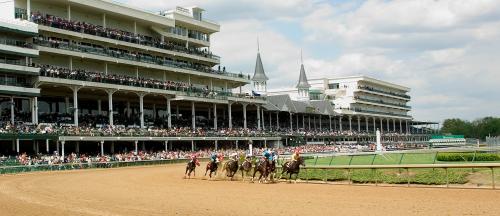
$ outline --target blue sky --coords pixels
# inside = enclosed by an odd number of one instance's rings
[[[292,87],[296,83],[299,73],[300,49],[304,51],[304,63],[309,78],[345,76],[362,74],[404,85],[411,88],[413,115],[417,120],[427,120],[440,121],[446,118],[458,117],[471,120],[485,116],[500,116],[500,1],[496,0],[403,0],[399,1],[377,0],[358,1],[336,0],[206,0],[202,1],[184,0],[119,0],[125,3],[148,10],[171,9],[177,6],[187,6],[196,5],[206,9],[205,17],[221,23],[221,32],[214,34],[212,38],[212,50],[222,57],[222,62],[229,70],[253,73],[256,51],[256,37],[260,40],[263,61],[267,74],[270,78],[269,88],[274,89]]]

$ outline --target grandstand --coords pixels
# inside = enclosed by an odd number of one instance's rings
[[[268,80],[259,49],[253,75],[233,72],[221,64],[221,57],[211,51],[211,37],[221,29],[219,24],[204,18],[204,9],[197,7],[181,7],[156,13],[105,0],[81,1],[15,0],[1,4],[5,12],[0,20],[2,36],[0,40],[0,69],[1,119],[3,126],[0,135],[2,154],[12,155],[22,153],[55,153],[63,156],[69,152],[97,151],[102,154],[133,149],[137,153],[140,144],[152,149],[184,149],[194,151],[200,148],[218,149],[219,145],[235,148],[246,148],[250,144],[261,147],[275,147],[306,144],[322,144],[351,143],[369,145],[375,142],[375,132],[378,127],[384,132],[382,138],[385,144],[413,145],[427,143],[434,129],[431,122],[416,122],[410,115],[408,88],[365,77],[357,78],[354,102],[349,106],[331,96],[340,94],[325,90],[318,95],[318,80],[308,80],[304,64],[300,67],[298,84],[292,92],[268,92]],[[253,84],[252,92],[242,92],[242,87]],[[338,86],[339,82],[329,78],[327,86]],[[375,97],[383,97],[382,101],[366,101]],[[358,103],[372,108],[360,110]],[[360,123],[361,117],[366,120],[365,126]],[[375,123],[375,118],[380,118],[380,125]],[[366,95],[365,100],[361,100],[360,95]]]

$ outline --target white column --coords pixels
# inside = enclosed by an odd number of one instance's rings
[[[219,150],[218,149],[218,142],[219,141],[215,140],[215,151]]]
[[[76,153],[79,153],[80,151],[79,152],[80,148],[80,142],[76,142],[76,151],[75,149]]]
[[[38,123],[38,99],[39,98],[35,97],[33,99],[33,124],[37,125]]]
[[[27,19],[30,20],[31,16],[31,0],[27,0]]]
[[[78,118],[79,111],[78,108],[78,92],[80,88],[81,87],[72,87],[73,93],[73,101],[74,117],[74,125],[77,126],[78,126],[79,123]]]
[[[167,151],[168,151],[168,141],[164,141],[164,150]]]
[[[244,125],[244,129],[247,129],[247,109],[246,111],[247,104],[243,104],[243,115]]]
[[[67,18],[70,22],[71,20],[71,7],[68,3],[67,10]]]
[[[172,127],[171,120],[172,120],[171,117],[171,99],[169,98],[165,99],[167,100],[167,118],[168,128],[171,128]]]
[[[102,113],[102,103],[101,99],[98,99],[97,102],[97,109],[98,115],[101,115]]]
[[[348,116],[349,120],[349,130],[352,131],[352,116]]]
[[[399,132],[402,133],[403,133],[402,128],[402,121],[403,120],[399,119]]]
[[[217,128],[217,104],[214,103],[213,110],[213,118],[214,116],[213,122],[214,126],[213,126],[215,131],[216,129],[217,131],[218,126]]]
[[[393,131],[396,132],[396,123],[395,125],[396,120],[394,118],[393,121]]]
[[[137,139],[134,143],[134,146],[135,150],[134,150],[137,155],[138,151],[138,143]]]
[[[134,34],[137,34],[137,23],[138,22],[134,21]]]
[[[192,113],[191,111],[192,125],[192,130],[194,131],[196,129],[195,116],[196,115],[195,108],[195,104],[193,100],[191,103],[191,107],[192,111],[191,109]]]
[[[61,144],[61,148],[62,146],[61,151],[61,156],[64,157],[65,153],[65,141],[62,141]]]
[[[376,132],[376,119],[377,118],[373,117],[373,131]]]
[[[368,117],[365,116],[365,120],[366,126],[365,124],[366,128],[365,129],[367,133],[369,130],[369,126]]]
[[[265,121],[264,116],[265,112],[264,114],[264,108],[262,108],[261,111],[261,119],[262,123],[261,124],[262,126],[262,130],[265,130]]]
[[[195,150],[194,141],[193,139],[191,142],[191,151],[194,151]]]
[[[108,64],[106,63],[104,64],[105,68],[104,69],[105,75],[108,75]]]
[[[104,155],[104,141],[101,141],[100,144],[101,152],[101,156]]]
[[[12,95],[10,98],[10,108],[11,114],[10,112],[11,116],[11,124],[13,124],[14,126],[15,122],[15,107],[14,98]]]
[[[357,116],[357,122],[358,126],[357,124],[358,128],[358,132],[362,131],[361,130],[361,127],[360,122],[361,124],[360,120],[360,116]]]
[[[332,117],[333,116],[329,115],[329,130],[332,131]]]
[[[322,130],[322,115],[319,115],[319,128],[321,132]]]
[[[233,125],[232,127],[232,104],[230,101],[228,104],[228,118],[229,124],[228,122],[229,129],[232,129]]]
[[[48,154],[50,150],[49,149],[49,140],[48,139],[44,140],[46,141],[45,145],[46,143],[46,151]]]
[[[387,132],[390,132],[390,118],[389,120],[388,118],[386,123],[388,124],[386,124],[387,128]]]
[[[261,115],[260,109],[260,105],[257,105],[257,129],[260,130],[261,130],[261,120],[260,113]]]
[[[20,145],[19,147],[20,143],[20,140],[18,139],[16,139],[15,143],[16,141],[16,152],[19,153],[20,151]]]
[[[343,130],[342,120],[342,116],[340,116],[339,119],[339,129],[341,133]]]
[[[109,109],[108,111],[109,125],[113,126],[114,125],[113,118],[113,97],[112,97],[115,91],[113,90],[107,90],[108,96],[108,105]]]
[[[279,121],[279,112],[277,112],[276,115],[276,128],[279,129],[280,128]]]
[[[144,123],[144,97],[145,95],[141,93],[139,95],[139,99],[140,115],[140,127],[143,128],[144,128],[145,124]]]

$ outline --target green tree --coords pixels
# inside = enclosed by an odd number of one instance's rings
[[[443,125],[441,129],[441,133],[448,134],[464,135],[465,137],[472,138],[476,138],[483,139],[487,136],[491,135],[492,136],[500,136],[500,118],[490,117],[481,118],[473,121],[472,122],[455,118],[456,119],[446,119],[443,123]]]

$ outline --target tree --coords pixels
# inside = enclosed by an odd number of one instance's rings
[[[447,119],[443,122],[443,126],[441,129],[441,133],[448,134],[464,135],[465,137],[483,139],[487,136],[491,135],[492,136],[500,136],[500,118],[490,117],[486,117],[484,118],[478,119],[471,122],[455,118],[456,119]]]

